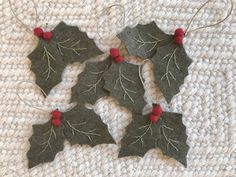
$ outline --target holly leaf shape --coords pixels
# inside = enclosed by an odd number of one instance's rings
[[[29,168],[31,168],[41,163],[49,162],[53,161],[55,157],[58,152],[63,150],[64,146],[63,141],[64,143],[64,136],[62,127],[55,127],[51,125],[51,121],[48,122],[44,124],[39,124],[33,125],[33,134],[30,138],[29,140],[30,144],[30,148],[28,152],[27,151],[27,156],[29,161],[28,164]]]
[[[153,123],[149,120],[149,116],[135,115],[133,120],[127,128],[127,132],[125,136],[121,142],[121,148],[119,153],[119,157],[132,156],[139,156],[143,157],[148,150],[155,148],[160,148],[164,154],[175,159],[181,163],[187,168],[187,162],[186,158],[189,147],[186,142],[187,138],[186,132],[186,128],[182,122],[182,115],[177,113],[173,113],[163,112],[158,122],[157,123]]]
[[[67,25],[63,22],[60,22],[55,28],[52,32],[53,34],[53,42],[54,40],[59,51],[63,57],[63,61],[68,64],[69,63],[78,62],[82,62],[86,61],[86,60],[97,56],[102,54],[103,53],[97,46],[94,41],[94,40],[90,39],[85,32],[80,31],[78,27],[76,26],[71,26]]]
[[[142,58],[152,58],[155,54],[158,47],[166,45],[171,41],[174,39],[171,35],[166,34],[161,30],[157,27],[156,23],[154,21],[150,23],[145,25],[141,25],[139,24],[133,28],[127,27],[120,33],[117,36],[125,45],[130,55],[138,56]]]
[[[30,148],[28,152],[27,151],[27,156],[29,161],[28,165],[30,169],[31,168],[41,163],[49,162],[53,161],[55,157],[58,152],[63,150],[64,146],[63,143],[66,138],[72,145],[77,144],[83,145],[86,144],[92,146],[92,147],[99,144],[114,144],[115,142],[112,137],[108,132],[107,125],[103,123],[98,115],[92,110],[87,109],[83,106],[78,106],[69,111],[62,114],[61,125],[57,126],[52,126],[51,120],[44,124],[33,125],[33,134],[29,140],[30,144]]]
[[[184,47],[181,45],[177,45],[173,42],[168,45],[161,47],[157,48],[156,52],[157,53],[153,56],[152,61],[154,65],[155,80],[157,84],[167,101],[169,103],[174,95],[176,95],[180,90],[179,88],[184,82],[185,77],[188,75],[188,68],[192,61],[188,56],[185,51]]]
[[[104,74],[105,83],[104,88],[109,91],[110,95],[118,100],[121,105],[127,107],[131,112],[142,113],[142,110],[145,104],[146,104],[143,97],[144,93],[144,89],[141,81],[139,77],[139,66],[128,63],[127,62],[117,63],[114,62],[110,67]]]
[[[52,32],[53,36],[50,41],[46,41],[42,39],[39,39],[38,45],[32,53],[27,56],[31,61],[31,70],[35,73],[36,77],[36,82],[43,90],[47,95],[51,89],[61,81],[62,72],[67,65],[74,62],[83,62],[88,59],[95,57],[103,53],[97,48],[97,47],[93,40],[89,38],[85,32],[81,32],[76,26],[71,26],[67,25],[63,22],[60,22],[55,28]]]
[[[109,93],[103,88],[105,82],[103,76],[104,72],[108,70],[111,64],[111,59],[109,58],[101,62],[92,63],[86,62],[86,66],[83,72],[78,76],[78,80],[76,85],[72,88],[72,91],[71,102],[88,103],[93,104],[100,98],[108,95]]]
[[[92,147],[99,144],[113,144],[115,143],[112,137],[109,133],[107,127],[107,125],[103,123],[100,117],[91,110],[88,109],[83,106],[79,106],[63,114],[63,118],[64,132],[66,138],[73,146],[73,144],[77,144],[84,145],[84,144],[92,146]]]

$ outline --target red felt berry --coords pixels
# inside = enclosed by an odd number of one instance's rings
[[[52,37],[52,32],[44,32],[43,35],[43,39],[47,41],[50,41]]]
[[[156,123],[158,121],[159,117],[158,116],[154,114],[150,114],[149,117],[150,121],[154,123]]]
[[[52,125],[57,127],[61,125],[61,120],[56,118],[52,118],[51,121],[51,123]]]
[[[34,35],[40,38],[43,36],[43,32],[42,28],[38,27],[34,28]]]
[[[175,36],[174,40],[177,45],[182,45],[183,41],[183,37],[179,36]]]
[[[179,28],[175,30],[175,34],[176,38],[178,36],[184,37],[185,33],[183,29],[181,28]]]
[[[156,115],[156,116],[160,117],[163,111],[160,105],[158,104],[159,105],[154,105],[153,107],[152,114]]]
[[[116,62],[119,63],[123,62],[124,60],[124,58],[120,56],[117,56],[115,59]]]
[[[51,114],[53,119],[61,119],[62,112],[61,112],[57,109],[51,112]]]
[[[116,48],[111,48],[110,51],[110,56],[113,58],[115,58],[119,56],[119,50]]]

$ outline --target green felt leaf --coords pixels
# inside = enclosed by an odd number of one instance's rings
[[[119,157],[132,156],[139,156],[143,157],[148,150],[155,148],[160,148],[164,154],[169,156],[175,159],[181,163],[186,167],[187,166],[187,162],[186,158],[189,147],[186,142],[187,138],[186,132],[186,128],[182,122],[182,114],[164,112],[159,120],[156,124],[151,122],[148,115],[144,116],[140,115],[134,115],[134,119],[131,123],[127,128],[127,132],[125,136],[121,142],[121,148],[119,153]]]
[[[58,51],[56,47],[42,40],[39,40],[39,43],[36,49],[28,56],[32,62],[31,66],[31,70],[35,73],[36,79],[36,84],[40,86],[47,95],[51,89],[56,85],[61,82],[61,76],[65,66],[65,64],[62,57]]]
[[[181,46],[177,45],[173,42],[168,45],[161,47],[157,48],[157,53],[153,56],[152,61],[154,65],[155,80],[158,86],[162,92],[168,103],[171,101],[172,97],[178,93],[179,93],[180,89],[179,88],[184,82],[185,77],[188,75],[188,68],[192,61],[187,55],[183,46]]]
[[[87,62],[86,65],[85,69],[78,77],[78,81],[76,85],[72,88],[71,102],[79,102],[80,104],[84,103],[88,103],[93,104],[100,98],[108,95],[108,92],[103,88],[105,82],[103,76],[104,72],[108,70],[111,64],[112,60],[109,58],[101,62],[91,63]]]
[[[78,27],[76,26],[72,26],[66,25],[64,22],[60,22],[55,28],[52,32],[53,32],[53,41],[55,41],[55,43],[58,49],[62,55],[65,63],[79,62],[83,62],[89,59],[97,56],[102,54],[103,53],[97,46],[94,41],[94,40],[90,39],[85,32],[80,31]]]
[[[173,40],[173,36],[165,34],[163,31],[158,28],[155,22],[151,22],[151,23],[145,25],[141,25],[139,24],[133,28],[127,27],[120,33],[117,36],[125,45],[130,55],[138,56],[142,58],[152,58],[155,54],[158,47],[166,45],[171,41]]]
[[[81,32],[78,27],[66,25],[64,22],[60,22],[52,32],[53,36],[52,40],[48,41],[43,41],[45,40],[40,39],[36,48],[32,53],[27,56],[31,61],[32,65],[31,66],[31,70],[35,73],[36,77],[36,83],[48,94],[51,89],[61,81],[62,72],[67,65],[74,62],[83,62],[98,55],[103,54],[97,47],[93,40],[88,38],[87,34],[85,32]]]
[[[31,168],[41,163],[44,163],[53,161],[55,157],[58,152],[63,150],[64,146],[63,143],[65,138],[64,137],[63,131],[62,127],[54,127],[51,125],[51,121],[48,122],[44,124],[41,124],[33,125],[33,134],[30,138],[29,140],[30,144],[30,148],[28,152],[27,151],[28,163],[29,168]]]
[[[73,144],[77,144],[84,145],[84,144],[92,146],[92,147],[99,144],[113,144],[115,143],[113,139],[109,133],[107,127],[107,125],[103,123],[100,117],[96,114],[95,114],[93,110],[90,110],[81,105],[63,114],[63,119],[64,133],[67,140],[73,145]]]
[[[174,42],[174,35],[169,35],[160,30],[156,25],[154,21],[146,25],[138,25],[133,28],[128,27],[124,29],[121,33],[117,35],[125,45],[128,51],[132,55],[137,55],[143,58],[147,58],[151,59],[154,65],[155,79],[158,86],[169,104],[173,96],[179,93],[179,87],[184,83],[184,79],[188,74],[188,68],[192,61],[187,55],[182,45],[176,45]]]
[[[114,62],[110,67],[104,74],[105,83],[104,88],[109,91],[111,96],[117,99],[121,105],[126,107],[127,108],[132,112],[138,113],[142,113],[142,110],[146,103],[145,102],[143,97],[144,93],[144,89],[139,77],[139,66],[127,63],[128,62],[116,63]]]

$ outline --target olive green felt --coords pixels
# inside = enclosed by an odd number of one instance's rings
[[[91,63],[87,62],[84,71],[80,74],[79,74],[77,83],[72,89],[71,102],[79,102],[80,104],[84,103],[88,103],[93,104],[100,98],[109,95],[108,91],[103,88],[105,83],[103,76],[104,72],[105,72],[109,69],[112,60],[109,58],[101,62],[93,62]]]
[[[132,112],[135,113],[142,113],[142,110],[145,105],[145,102],[143,97],[144,93],[144,89],[141,81],[139,77],[139,66],[128,63],[124,61],[125,62],[119,63],[113,62],[113,63],[110,67],[104,74],[105,84],[104,88],[109,91],[110,95],[118,100],[119,104],[126,107],[128,109]]]
[[[50,121],[44,124],[33,125],[33,134],[29,140],[30,144],[30,148],[27,154],[28,159],[28,163],[29,169],[41,163],[49,162],[53,161],[55,157],[58,152],[63,150],[64,146],[64,140],[68,140],[72,145],[76,144],[94,146],[100,144],[113,144],[115,143],[112,137],[108,132],[107,125],[103,123],[101,119],[98,115],[94,113],[94,111],[86,108],[82,105],[78,105],[70,111],[63,113],[61,125],[58,127],[53,126]]]
[[[64,118],[63,124],[64,126],[64,134],[66,138],[72,145],[75,144],[79,144],[81,145],[86,144],[92,146],[92,147],[99,144],[113,144],[115,143],[112,137],[109,133],[107,127],[107,125],[103,123],[100,117],[92,110],[86,109],[83,105],[79,105],[73,109],[63,114]]]
[[[187,168],[187,162],[186,158],[188,151],[189,147],[186,142],[187,138],[186,132],[186,128],[182,122],[182,115],[177,113],[171,113],[163,112],[160,119],[157,123],[153,123],[149,120],[149,116],[137,115],[133,115],[133,120],[130,125],[128,125],[126,134],[125,135],[121,142],[121,148],[119,153],[119,157],[134,156],[139,156],[143,157],[148,150],[156,148],[160,148],[164,154],[175,159],[181,163]]]
[[[48,123],[42,124],[33,125],[33,134],[30,138],[29,140],[30,144],[30,148],[28,152],[27,151],[28,163],[29,168],[31,168],[41,163],[44,163],[53,161],[55,157],[58,152],[63,150],[64,147],[63,143],[65,138],[64,136],[63,129],[62,127],[54,127],[51,125],[51,121],[46,122]]]
[[[172,36],[164,33],[161,29],[159,29],[154,21],[150,23],[145,25],[141,25],[139,24],[133,28],[127,27],[120,33],[117,36],[125,45],[130,55],[138,56],[145,59],[149,59],[153,57],[155,55],[157,47],[163,46],[167,44],[172,40]]]
[[[39,39],[38,45],[31,54],[28,55],[28,57],[31,61],[31,69],[35,74],[36,78],[36,82],[43,90],[47,95],[51,89],[61,81],[62,72],[67,65],[74,62],[83,62],[98,55],[103,54],[97,47],[93,40],[88,38],[87,34],[85,32],[81,32],[78,27],[66,25],[64,22],[60,22],[55,28],[52,32],[53,36],[50,41],[46,41],[42,39]]]
[[[173,42],[165,46],[157,48],[157,53],[153,56],[152,61],[154,65],[155,81],[163,94],[168,103],[170,102],[174,95],[175,95],[180,92],[180,87],[184,82],[185,77],[188,75],[188,68],[192,61],[188,56],[185,51],[184,47],[181,45],[177,45]]]

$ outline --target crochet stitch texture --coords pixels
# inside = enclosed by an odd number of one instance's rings
[[[71,146],[66,141],[64,151],[59,153],[53,162],[43,164],[29,170],[27,164],[26,152],[30,149],[28,139],[32,133],[32,125],[47,122],[50,118],[50,114],[28,106],[18,98],[17,93],[28,103],[34,106],[53,109],[58,108],[64,110],[70,107],[69,103],[71,94],[70,89],[76,82],[77,74],[82,70],[79,64],[70,65],[65,69],[61,83],[52,90],[46,100],[35,86],[26,82],[19,84],[19,81],[35,82],[35,76],[30,70],[30,61],[27,56],[37,44],[36,39],[23,28],[11,14],[8,2],[4,0],[0,5],[0,47],[0,158],[0,176],[41,177],[71,176],[90,177],[111,177],[115,176],[137,177],[166,176],[170,177],[185,176],[216,176],[221,177],[232,176],[236,175],[236,147],[236,29],[236,14],[234,10],[231,17],[217,27],[201,30],[193,33],[184,39],[184,44],[186,51],[193,62],[189,68],[189,74],[186,78],[179,94],[174,97],[170,105],[171,112],[178,112],[183,114],[183,121],[187,128],[188,142],[190,149],[187,157],[188,163],[187,170],[178,162],[164,155],[157,149],[151,150],[142,158],[137,157],[117,158],[121,139],[124,135],[126,127],[132,119],[130,113],[111,98],[99,100],[96,105],[96,111],[108,126],[110,132],[119,145],[99,145],[93,148],[77,145]],[[96,0],[41,0],[37,2],[37,11],[39,18],[37,24],[43,27],[48,23],[47,30],[53,29],[62,20],[68,24],[78,26],[82,31],[86,31],[89,37],[93,38],[100,49],[107,52],[111,47],[118,47],[120,41],[113,36],[127,26],[134,26],[139,23],[145,24],[155,20],[156,24],[166,33],[173,33],[177,27],[186,27],[190,18],[205,1],[201,0],[158,0],[139,1],[127,0],[116,1]],[[225,9],[229,8],[229,3],[225,0],[216,0],[205,7],[193,22],[193,27],[205,25],[218,20],[226,13]],[[33,30],[35,18],[35,11],[31,0],[12,0],[13,8],[23,22]],[[144,74],[148,102],[152,104],[152,100],[161,100],[162,104],[166,105],[161,94],[153,81],[153,76],[150,63],[145,66]],[[102,14],[105,8],[118,3],[123,4],[126,13],[125,24],[121,24],[123,9],[119,7],[113,7]]]

